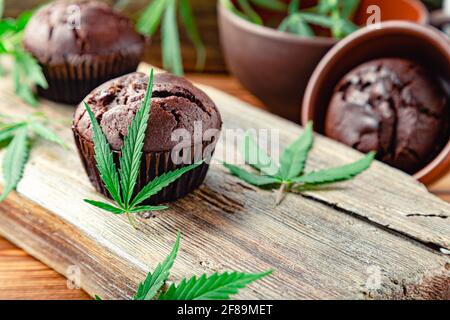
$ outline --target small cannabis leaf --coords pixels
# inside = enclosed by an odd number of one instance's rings
[[[273,11],[278,12],[285,12],[288,7],[283,1],[277,0],[236,0],[236,7],[232,0],[220,0],[225,7],[242,18],[259,25],[263,25],[263,21],[260,15],[255,11],[254,7]]]
[[[316,172],[304,173],[305,164],[309,153],[313,145],[313,126],[311,122],[306,126],[304,133],[295,141],[284,150],[280,158],[280,167],[278,168],[270,157],[262,151],[250,135],[246,135],[244,141],[244,161],[260,172],[259,174],[250,172],[242,168],[226,163],[223,164],[232,174],[245,181],[250,184],[263,188],[267,188],[271,189],[278,188],[276,203],[279,204],[285,191],[301,191],[309,186],[326,184],[348,180],[356,176],[369,168],[375,156],[375,152],[371,152],[362,159],[351,164],[330,169],[321,170]]]
[[[197,52],[197,69],[202,70],[205,64],[206,53],[194,16],[191,4],[189,0],[153,0],[143,12],[137,22],[136,27],[139,33],[148,36],[152,36],[161,25],[162,52],[163,64],[165,69],[179,76],[183,75],[183,68],[177,20],[177,10],[179,13],[180,20],[184,27],[188,37],[195,47]]]
[[[244,288],[249,284],[266,276],[272,273],[272,271],[268,271],[263,273],[253,274],[238,272],[215,273],[209,276],[204,274],[199,277],[192,277],[188,280],[184,278],[178,285],[172,284],[167,291],[162,293],[158,298],[158,300],[228,300],[230,295],[237,294],[240,289]]]
[[[153,273],[149,272],[145,280],[139,284],[137,291],[133,299],[136,300],[152,300],[156,298],[158,300],[228,300],[232,294],[237,294],[240,289],[244,288],[253,282],[271,274],[272,270],[262,273],[253,273],[233,272],[215,273],[209,276],[204,274],[199,277],[192,277],[189,279],[183,278],[179,284],[173,284],[166,290],[161,290],[169,276],[170,272],[178,253],[180,238],[180,233],[178,232],[176,241],[170,253],[166,258],[163,263],[158,264]],[[102,300],[99,296],[95,295],[95,300]]]
[[[22,177],[23,171],[27,161],[32,137],[38,137],[58,144],[66,148],[67,147],[63,140],[55,133],[44,125],[47,120],[40,114],[34,114],[26,118],[18,120],[4,116],[1,118],[13,120],[7,123],[0,120],[0,148],[7,146],[2,168],[4,181],[4,185],[3,192],[0,197],[0,202],[6,198],[10,192],[14,190]]]
[[[2,167],[4,178],[4,187],[2,195],[0,197],[0,201],[3,201],[12,190],[14,190],[21,178],[28,156],[28,149],[27,130],[24,126],[16,131],[15,135],[8,147],[3,161],[3,169]]]
[[[318,26],[329,30],[334,38],[340,39],[357,30],[358,28],[351,20],[360,3],[360,0],[347,0],[343,1],[333,0],[319,0],[316,6],[303,9],[300,9],[301,0],[293,0],[287,5],[283,2],[275,0],[237,0],[236,5],[230,0],[221,0],[225,7],[242,18],[259,25],[263,25],[264,21],[255,9],[257,7],[276,12],[286,13],[287,15],[279,25],[278,30],[306,37],[313,37],[317,34],[310,25]]]
[[[114,214],[119,215],[125,214],[132,225],[136,228],[136,224],[132,215],[139,212],[161,210],[169,208],[165,206],[141,206],[140,204],[152,196],[157,194],[164,188],[178,179],[187,172],[199,166],[201,162],[190,165],[177,170],[165,173],[151,181],[133,198],[134,193],[142,158],[142,150],[144,143],[145,135],[151,112],[151,100],[153,85],[154,74],[152,69],[145,97],[131,124],[128,129],[128,133],[125,137],[119,160],[120,170],[118,170],[113,159],[113,154],[105,136],[98,122],[88,104],[84,103],[92,124],[95,156],[96,164],[103,182],[106,188],[115,202],[116,206],[107,203],[85,199],[84,201],[94,206]]]
[[[34,12],[28,11],[23,13],[16,19],[6,18],[0,20],[0,57],[3,55],[7,55],[12,57],[14,62],[12,72],[12,76],[14,83],[16,94],[29,105],[36,106],[38,102],[33,91],[34,86],[39,86],[43,88],[47,88],[48,84],[42,71],[41,67],[35,59],[27,52],[22,48],[22,38],[24,30],[33,13]]]
[[[180,237],[180,233],[178,232],[176,241],[173,247],[171,253],[167,257],[162,264],[158,264],[156,268],[153,273],[149,272],[144,282],[139,285],[137,292],[134,297],[134,300],[151,300],[161,288],[164,284],[166,280],[169,276],[170,272],[178,253]]]

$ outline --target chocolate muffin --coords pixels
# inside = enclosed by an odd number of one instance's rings
[[[394,58],[388,58],[371,61],[356,68],[344,77],[337,86],[328,108],[325,124],[325,134],[330,137],[363,152],[376,151],[378,159],[392,166],[411,174],[415,173],[422,168],[437,155],[448,141],[449,137],[449,99],[439,79],[423,67],[409,60]]]
[[[211,157],[221,129],[221,117],[213,101],[203,92],[184,79],[170,74],[166,73],[155,75],[151,108],[151,112],[143,148],[144,158],[141,164],[136,193],[150,181],[162,174],[202,160],[206,161],[195,169],[188,172],[175,182],[150,199],[147,203],[152,204],[175,200],[185,195],[200,185],[203,181],[206,175]],[[85,100],[90,106],[98,121],[116,157],[118,158],[128,127],[137,111],[140,107],[144,98],[149,80],[147,75],[135,72],[112,80],[102,85],[90,93]],[[91,182],[98,191],[105,195],[109,196],[99,175],[94,157],[94,147],[90,119],[82,102],[75,112],[72,129],[82,162]]]
[[[110,79],[135,71],[140,61],[144,48],[144,38],[135,31],[133,23],[126,17],[116,12],[109,6],[102,2],[82,0],[73,0],[71,1],[58,1],[48,4],[37,11],[30,20],[25,30],[23,40],[24,48],[36,58],[42,67],[45,76],[49,84],[48,89],[39,88],[38,93],[42,96],[55,101],[73,104],[78,104],[88,93],[99,85]]]

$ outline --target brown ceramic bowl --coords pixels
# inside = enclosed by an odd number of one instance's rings
[[[442,33],[431,27],[407,22],[393,21],[382,23],[380,29],[374,29],[364,28],[346,38],[334,47],[321,61],[312,75],[304,96],[302,111],[302,124],[306,124],[310,120],[314,121],[315,130],[320,133],[324,133],[324,122],[329,102],[335,87],[341,78],[358,65],[374,59],[386,57],[400,57],[414,60],[437,73],[446,81],[450,81],[450,44]],[[450,140],[440,154],[424,168],[413,176],[425,184],[430,184],[450,170]]]
[[[239,17],[224,7],[220,0],[218,6],[219,26],[222,46],[227,64],[232,74],[237,77],[244,86],[266,104],[270,111],[295,122],[299,122],[300,103],[309,78],[322,57],[336,44],[337,40],[325,37],[308,38],[282,32],[272,28],[260,26],[249,22]],[[372,4],[380,6],[382,20],[389,19],[409,20],[425,24],[428,20],[428,12],[419,0],[363,0],[354,21],[362,23],[367,20],[367,7]],[[262,12],[264,18],[268,12]]]

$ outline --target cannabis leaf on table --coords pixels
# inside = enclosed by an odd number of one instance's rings
[[[63,140],[54,132],[45,126],[47,120],[42,113],[35,113],[30,116],[23,119],[18,119],[3,115],[0,115],[0,148],[6,147],[6,152],[3,159],[2,169],[3,173],[4,185],[3,192],[0,197],[0,202],[4,200],[10,192],[14,190],[21,179],[25,165],[28,159],[29,149],[30,145],[34,139],[38,137],[58,144],[66,148],[67,147]]]
[[[36,106],[38,102],[33,91],[35,86],[39,86],[43,88],[47,88],[48,84],[40,66],[36,60],[27,52],[22,48],[22,38],[25,27],[34,12],[26,11],[21,14],[17,19],[7,18],[0,19],[0,58],[3,56],[10,56],[13,60],[12,76],[14,83],[16,94],[29,105]],[[4,73],[0,64],[0,75]]]
[[[167,209],[167,206],[155,206],[141,205],[145,200],[158,193],[163,189],[178,179],[187,172],[199,166],[203,162],[200,162],[160,175],[146,185],[133,197],[142,159],[142,150],[151,110],[151,100],[153,85],[154,74],[152,69],[145,97],[131,124],[125,137],[119,160],[120,169],[118,170],[113,159],[113,154],[105,136],[98,122],[88,104],[84,103],[91,121],[93,130],[93,137],[95,153],[95,158],[101,178],[106,188],[115,202],[115,206],[107,203],[85,199],[84,201],[92,205],[117,215],[125,214],[132,226],[137,228],[132,214],[141,212]]]
[[[226,272],[209,275],[204,274],[199,277],[194,276],[188,279],[184,278],[177,284],[171,284],[167,290],[162,290],[163,287],[170,274],[170,272],[178,253],[180,237],[179,231],[176,241],[170,253],[162,263],[159,263],[153,273],[149,273],[144,281],[140,283],[133,300],[151,300],[155,299],[160,300],[228,300],[231,295],[237,294],[240,289],[244,288],[253,282],[271,274],[271,270],[261,273]],[[101,300],[99,296],[95,296],[96,300]]]
[[[243,145],[245,162],[260,172],[259,174],[253,173],[231,164],[224,163],[224,166],[234,175],[250,184],[263,188],[273,189],[278,188],[276,203],[277,205],[281,202],[284,192],[295,191],[300,192],[308,187],[326,184],[348,180],[356,176],[369,168],[375,156],[375,152],[371,152],[360,160],[353,163],[339,167],[306,173],[304,171],[305,164],[309,153],[313,145],[313,126],[311,122],[306,126],[304,133],[295,141],[285,149],[280,158],[280,163],[279,167],[275,164],[271,158],[261,150],[257,144],[249,134],[246,134]]]

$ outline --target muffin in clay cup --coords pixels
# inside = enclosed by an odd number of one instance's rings
[[[49,85],[48,89],[38,88],[38,94],[50,100],[71,104],[78,104],[88,93],[101,84],[116,77],[136,71],[144,51],[145,39],[135,31],[132,21],[123,15],[113,10],[110,6],[103,2],[83,0],[68,0],[53,2],[40,8],[31,18],[24,31],[23,44],[24,48],[35,57],[41,66]]]
[[[386,58],[367,62],[350,71],[338,84],[332,97],[328,109],[325,122],[325,135],[363,152],[376,151],[378,159],[409,174],[413,174],[428,164],[444,147],[448,141],[449,135],[450,112],[449,95],[442,81],[423,67],[412,61],[398,58]]]
[[[143,157],[136,187],[135,193],[139,192],[142,188],[156,177],[191,164],[203,161],[201,165],[186,173],[179,179],[145,202],[147,204],[157,204],[175,200],[184,196],[199,186],[204,181],[220,132],[222,124],[220,113],[212,100],[203,92],[187,80],[168,73],[155,74],[152,97],[150,116],[143,147]],[[110,198],[110,196],[101,179],[94,156],[94,146],[90,119],[83,102],[89,105],[105,135],[117,161],[129,126],[137,111],[141,107],[148,85],[149,77],[143,73],[135,72],[109,81],[92,91],[76,109],[72,127],[75,140],[83,166],[91,182],[97,191]]]

